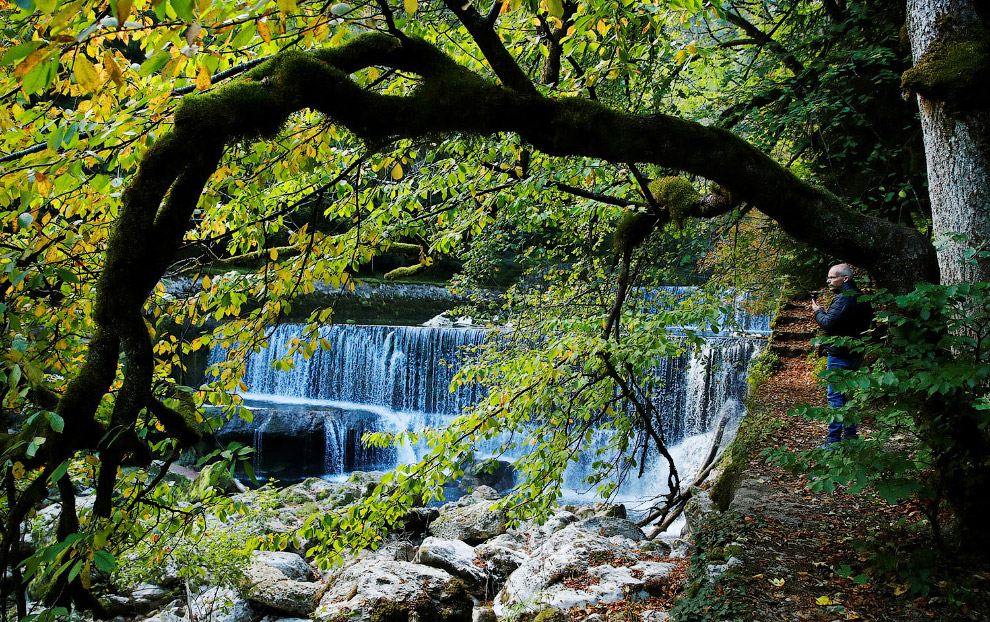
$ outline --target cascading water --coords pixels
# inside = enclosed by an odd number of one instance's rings
[[[291,372],[274,371],[271,364],[288,356],[292,340],[304,338],[301,325],[283,325],[273,331],[269,348],[251,355],[246,368],[244,400],[254,415],[251,423],[235,417],[219,432],[220,439],[252,443],[259,452],[255,468],[258,476],[288,482],[311,476],[338,477],[355,470],[377,470],[415,461],[423,448],[407,446],[383,449],[363,447],[359,439],[368,431],[413,431],[444,425],[481,397],[477,387],[466,386],[450,391],[450,382],[464,358],[464,350],[481,344],[487,333],[482,329],[339,325],[321,328],[319,336],[329,342],[331,349],[318,351],[308,360],[296,353]],[[692,455],[708,452],[710,430],[723,415],[737,421],[742,412],[746,369],[762,340],[737,337],[710,337],[702,349],[676,358],[659,361],[652,378],[644,382],[661,417],[668,444],[677,458],[682,478],[691,470]],[[665,462],[648,456],[645,477],[624,482],[619,494],[624,498],[656,496],[667,480]],[[595,458],[589,453],[566,473],[567,496],[580,498],[586,485],[581,485]],[[210,364],[220,363],[228,352],[217,346],[211,351]],[[603,436],[595,441],[603,446],[607,441]]]
[[[381,449],[365,447],[360,441],[365,432],[396,432],[443,425],[479,398],[479,387],[465,386],[451,392],[449,386],[463,360],[464,349],[481,344],[487,331],[470,329],[337,325],[321,328],[319,337],[330,343],[330,350],[320,350],[307,360],[300,352],[292,356],[292,371],[273,371],[272,364],[289,356],[292,340],[303,338],[302,325],[283,325],[273,330],[268,348],[249,356],[244,379],[247,389],[242,396],[253,415],[251,423],[237,417],[231,419],[217,435],[223,440],[248,443],[256,448],[255,471],[259,477],[290,481],[309,476],[342,475],[355,470],[386,469],[418,459],[415,448],[407,447]],[[303,456],[300,450],[305,438],[322,437],[318,455]],[[226,359],[227,349],[214,346],[208,362],[213,365]]]

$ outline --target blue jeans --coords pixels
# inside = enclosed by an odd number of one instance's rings
[[[828,424],[827,443],[837,443],[844,439],[858,438],[857,431],[855,423],[845,423],[841,421],[832,421]],[[854,359],[837,357],[829,354],[827,360],[827,369],[848,369],[853,370],[859,368],[859,361]],[[846,394],[837,392],[831,384],[827,387],[827,400],[831,408],[842,408],[847,402]]]

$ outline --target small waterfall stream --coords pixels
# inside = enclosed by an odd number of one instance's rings
[[[289,355],[291,341],[303,338],[302,325],[283,325],[275,329],[268,348],[250,356],[244,380],[248,390],[242,394],[254,417],[251,423],[234,416],[217,435],[224,442],[235,440],[256,447],[255,472],[262,478],[274,478],[286,483],[313,476],[339,478],[355,470],[382,470],[417,460],[422,447],[367,448],[359,440],[368,431],[413,431],[444,425],[480,397],[479,387],[464,386],[450,391],[450,383],[471,347],[481,344],[488,332],[482,329],[341,325],[322,327],[319,336],[330,343],[330,350],[319,350],[308,360],[296,353],[291,371],[273,371],[272,363]],[[746,368],[762,343],[759,338],[711,336],[701,350],[658,362],[652,379],[645,381],[657,408],[664,414],[664,430],[673,453],[689,465],[678,470],[689,470],[693,454],[705,454],[710,443],[707,435],[723,414],[738,421],[746,388]],[[644,478],[623,483],[620,497],[655,496],[666,479],[666,466],[649,460]],[[594,459],[590,452],[567,473],[568,496],[579,500],[587,487],[580,484]],[[215,346],[210,355],[211,365],[224,360],[228,351]]]

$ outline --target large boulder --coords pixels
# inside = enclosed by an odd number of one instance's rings
[[[460,540],[443,540],[429,536],[419,547],[413,562],[440,569],[445,571],[463,582],[465,586],[473,596],[484,598],[486,594],[486,588],[488,584],[488,576],[484,569],[475,563],[475,548]]]
[[[471,622],[473,602],[461,583],[443,570],[406,562],[374,560],[363,560],[341,570],[331,581],[312,619],[322,622],[406,622],[414,612],[421,622]]]
[[[277,570],[287,579],[295,581],[312,581],[315,577],[312,569],[306,561],[300,555],[291,552],[275,551],[254,551],[253,556],[256,561]]]
[[[109,613],[113,616],[134,616],[148,613],[159,608],[172,599],[174,592],[162,588],[148,583],[142,583],[122,594],[109,595],[105,600],[105,605]]]
[[[574,523],[576,528],[594,532],[605,537],[619,536],[636,542],[647,539],[645,535],[635,522],[630,521],[623,518],[601,517],[594,517]]]
[[[216,489],[224,493],[233,493],[243,491],[242,486],[231,476],[229,468],[225,468],[222,463],[217,462],[205,466],[193,482],[187,494],[186,498],[193,501],[197,501],[203,498],[210,489]]]
[[[718,511],[711,499],[708,491],[695,487],[690,488],[691,496],[685,505],[684,513],[685,517],[685,526],[687,534],[696,533],[700,526],[706,522],[711,516],[718,513]]]
[[[303,616],[311,614],[316,608],[324,585],[317,582],[299,581],[289,580],[280,570],[254,560],[246,572],[246,584],[243,590],[250,603],[290,614]]]
[[[517,529],[512,530],[512,533],[524,539],[530,550],[536,550],[551,536],[555,533],[578,521],[578,517],[571,512],[564,510],[558,510],[541,524],[531,521],[524,523]]]
[[[638,560],[632,541],[621,535],[606,536],[594,531],[571,525],[552,536],[524,563],[510,577],[495,599],[493,609],[499,618],[526,612],[537,612],[549,607],[563,611],[573,608],[628,599],[637,600],[648,598],[654,586],[661,587],[674,568],[672,564]]]
[[[487,591],[485,600],[488,600],[487,596],[498,592],[504,585],[509,576],[516,570],[528,559],[527,550],[527,542],[524,537],[513,534],[503,534],[484,543],[475,548],[475,555],[476,563],[480,564],[487,575]]]
[[[627,518],[627,514],[625,505],[602,502],[598,502],[591,505],[567,505],[561,506],[561,509],[568,511],[576,515],[580,519],[586,519],[596,517],[600,517],[619,518],[623,519]]]
[[[429,533],[438,538],[448,540],[461,540],[470,544],[478,544],[506,532],[507,520],[505,513],[499,510],[492,510],[491,506],[500,498],[497,492],[486,486],[480,486],[470,495],[442,507],[438,516],[429,527]]]

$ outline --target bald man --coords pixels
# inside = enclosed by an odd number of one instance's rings
[[[830,267],[827,278],[827,286],[837,295],[831,305],[825,310],[813,297],[812,306],[815,320],[828,337],[860,337],[871,325],[873,314],[869,303],[859,299],[862,293],[853,280],[853,271],[848,264],[843,263]],[[861,363],[861,356],[845,347],[829,344],[824,347],[827,355],[827,369],[857,369]],[[840,441],[858,438],[855,423],[845,423],[841,421],[831,421],[828,426],[828,431],[823,447],[830,448]],[[827,400],[831,408],[842,408],[847,402],[846,394],[836,392],[831,384],[827,390]]]

